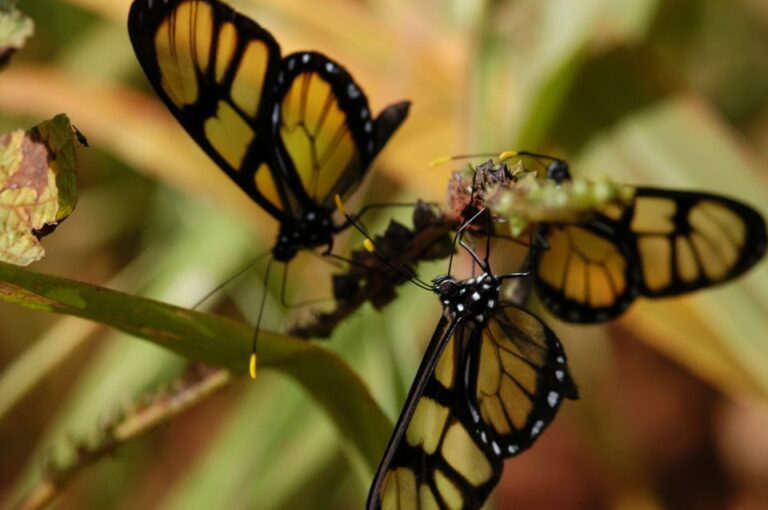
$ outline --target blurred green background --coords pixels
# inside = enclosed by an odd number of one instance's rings
[[[428,169],[425,162],[444,155],[518,148],[551,152],[567,158],[578,177],[605,176],[628,183],[719,192],[739,198],[768,215],[768,5],[764,0],[570,0],[470,1],[340,0],[243,0],[230,2],[274,33],[286,53],[301,49],[320,50],[345,65],[365,89],[374,110],[404,97],[413,101],[412,115],[383,151],[355,203],[421,199],[443,201],[450,166]],[[637,302],[623,318],[606,326],[568,326],[545,315],[566,345],[582,400],[566,404],[551,429],[525,454],[509,461],[489,508],[747,509],[768,508],[768,264],[763,263],[735,283],[679,299]],[[190,306],[273,241],[276,225],[216,169],[173,120],[150,89],[132,53],[125,29],[129,0],[25,0],[20,7],[36,22],[36,34],[0,75],[0,127],[9,131],[65,111],[92,144],[80,153],[81,202],[74,214],[45,242],[48,256],[33,269]],[[372,476],[308,395],[284,376],[265,370],[256,383],[242,381],[81,473],[58,500],[57,509],[361,508]],[[119,406],[167,383],[183,372],[186,361],[157,347],[79,319],[52,316],[0,303],[0,502],[8,504],[36,479],[43,458],[66,455],[72,438],[87,437]],[[439,312],[437,300],[416,288],[402,288],[399,299],[379,314],[368,307],[341,326],[326,345],[354,366],[384,410],[394,420]],[[209,302],[213,311],[253,321],[262,286],[258,267]],[[305,256],[292,267],[289,292],[299,295],[312,267]],[[265,327],[279,328],[298,319],[283,317],[278,298],[270,300]],[[376,231],[393,215],[407,222],[407,214],[388,210],[369,225]],[[421,266],[424,278],[441,272],[445,264]],[[342,253],[360,239],[340,241]]]

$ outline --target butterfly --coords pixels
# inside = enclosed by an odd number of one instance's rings
[[[638,296],[658,298],[683,294],[727,282],[746,272],[762,258],[766,250],[766,224],[759,212],[742,202],[716,194],[636,186],[632,198],[624,204],[611,203],[594,210],[586,219],[569,223],[541,223],[535,237],[543,242],[534,242],[531,257],[536,293],[545,306],[558,317],[569,322],[590,323],[612,320],[623,313]],[[563,159],[518,150],[515,154],[548,161],[544,177],[557,183],[571,181],[569,166]],[[507,185],[515,179],[504,165],[479,165],[476,170],[489,175],[479,175],[479,181],[490,180]],[[474,208],[463,214],[473,214]]]
[[[367,504],[367,509],[479,509],[500,479],[504,459],[518,454],[531,446],[554,418],[563,399],[578,399],[578,392],[569,373],[563,347],[553,332],[533,314],[500,298],[499,289],[504,281],[523,274],[493,275],[486,261],[474,256],[484,273],[463,282],[445,274],[433,280],[431,289],[440,297],[443,313],[432,336],[373,482]]]
[[[279,233],[272,252],[275,261],[288,262],[301,250],[324,246],[331,250],[334,235],[348,225],[333,223],[334,196],[347,197],[358,187],[372,161],[407,116],[409,105],[407,101],[390,105],[374,118],[363,90],[340,64],[317,52],[300,52],[281,57],[280,46],[271,34],[256,22],[217,0],[135,0],[129,9],[128,30],[137,57],[154,89],[182,126],[217,165],[252,199],[279,222]]]

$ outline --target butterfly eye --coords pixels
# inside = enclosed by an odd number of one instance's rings
[[[439,283],[438,289],[441,296],[448,297],[452,297],[456,295],[457,289],[457,285],[455,281],[451,279],[452,280],[445,280]]]

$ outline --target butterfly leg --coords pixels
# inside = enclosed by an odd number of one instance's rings
[[[353,216],[344,223],[341,228],[346,228],[354,222],[360,222],[363,216],[369,212],[375,210],[388,208],[409,207],[416,207],[419,202],[384,202],[382,203],[366,204]],[[432,207],[436,207],[440,204],[433,202],[427,202],[426,204]]]
[[[270,258],[266,267],[263,288],[263,293],[260,305],[252,343],[252,351],[249,366],[250,377],[254,380],[256,376],[257,358],[257,346],[261,323],[266,302],[268,285],[271,267],[274,259]]]
[[[286,292],[288,280],[288,262],[284,266],[280,295],[281,305],[287,309],[299,308],[321,302],[332,300],[332,297],[324,297],[311,299],[289,303],[287,297]]]
[[[228,277],[220,284],[210,291],[197,301],[191,309],[194,310],[198,309],[202,304],[218,292],[245,273],[253,268],[267,256],[271,253],[271,249],[257,255],[257,256],[247,264],[239,269]]]
[[[529,237],[528,246],[530,246],[530,250],[528,255],[522,264],[522,268],[526,270],[499,275],[498,278],[502,280],[507,279],[528,277],[533,274],[532,260],[537,260],[537,249],[538,247],[536,239],[538,239],[540,235],[538,231],[531,230],[529,233]]]
[[[309,251],[314,255],[317,255],[320,259],[338,269],[343,270],[347,268],[343,264],[363,268],[367,267],[366,265],[351,258],[348,258],[336,253],[331,253],[332,245],[330,245],[325,251],[318,253],[313,251]]]

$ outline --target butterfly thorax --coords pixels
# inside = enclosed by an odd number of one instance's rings
[[[331,244],[334,228],[331,217],[331,210],[317,209],[306,211],[299,221],[282,222],[276,243],[273,249],[274,259],[280,262],[287,262],[294,258],[297,252],[302,249],[310,249]]]
[[[450,319],[460,318],[482,323],[486,321],[487,316],[499,306],[499,291],[500,281],[492,275],[485,273],[476,278],[472,278],[462,281],[457,281],[452,277],[445,275],[433,279],[433,289],[440,297],[445,316]]]

